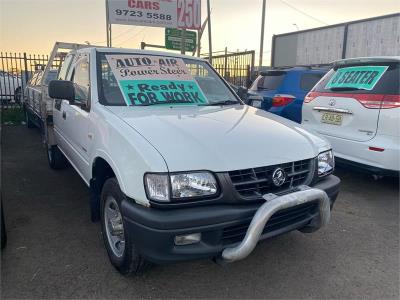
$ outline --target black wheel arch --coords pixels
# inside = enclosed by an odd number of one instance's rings
[[[90,181],[90,204],[91,218],[92,222],[98,222],[100,219],[100,197],[103,186],[107,179],[117,176],[114,171],[108,162],[104,159],[100,157],[96,157],[94,161],[92,168],[92,177]]]

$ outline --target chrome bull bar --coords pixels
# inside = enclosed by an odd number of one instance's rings
[[[238,246],[224,249],[222,253],[222,260],[226,262],[234,262],[246,258],[253,250],[256,246],[258,242],[266,224],[273,214],[280,210],[315,201],[318,201],[319,215],[312,219],[310,223],[306,227],[302,228],[301,232],[313,232],[328,224],[330,219],[330,201],[325,191],[307,186],[298,186],[299,191],[282,196],[278,196],[274,194],[267,194],[262,197],[267,201],[257,210],[250,224],[243,240]]]

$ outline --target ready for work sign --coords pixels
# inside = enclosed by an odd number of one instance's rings
[[[186,66],[185,62],[179,58],[164,57],[148,55],[106,55],[107,60],[121,90],[127,105],[130,106],[144,105],[165,104],[195,105],[207,103],[206,97]]]
[[[107,0],[108,18],[108,22],[111,24],[134,25],[140,26],[165,27],[187,29],[201,29],[201,0],[155,0],[151,1],[143,0]]]

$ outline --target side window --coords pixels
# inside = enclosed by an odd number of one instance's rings
[[[89,99],[89,89],[90,85],[89,74],[89,64],[88,59],[85,57],[78,60],[77,60],[74,71],[73,70],[72,81],[74,83],[75,91],[75,101],[87,104]]]
[[[65,59],[60,69],[58,77],[59,80],[66,80],[67,73],[72,60],[73,60],[74,55],[68,55]]]
[[[323,74],[307,73],[301,75],[300,84],[301,89],[306,91],[310,91],[317,83],[323,76]]]

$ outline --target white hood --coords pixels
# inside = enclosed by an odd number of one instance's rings
[[[329,144],[324,140],[306,131],[298,124],[258,109],[245,105],[236,105],[221,107],[179,106],[119,107],[108,107],[110,111],[114,113],[139,133],[156,148],[166,161],[169,171],[204,170],[210,170],[215,172],[227,171],[272,165],[306,159],[317,156],[319,152],[330,148]]]

